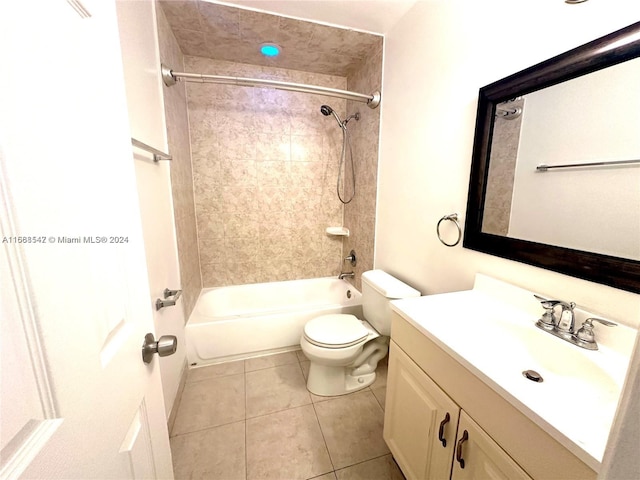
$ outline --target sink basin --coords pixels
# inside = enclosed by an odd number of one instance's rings
[[[543,380],[553,383],[555,388],[585,391],[589,390],[589,398],[593,401],[595,395],[604,399],[617,398],[621,389],[626,370],[625,359],[608,350],[590,351],[576,346],[542,331],[533,330],[531,323],[492,322],[499,331],[499,341],[501,345],[508,344],[509,361],[528,369],[532,369],[543,375]]]
[[[560,382],[568,388],[585,388],[592,389],[603,394],[616,394],[621,388],[620,382],[616,381],[614,377],[615,371],[611,373],[611,364],[608,371],[604,365],[599,364],[598,360],[602,359],[602,355],[587,355],[587,353],[595,353],[586,350],[582,351],[577,347],[567,344],[563,344],[561,340],[540,342],[523,340],[522,344],[526,349],[526,353],[530,358],[532,362],[541,372],[549,372],[549,381]]]
[[[394,301],[392,308],[455,359],[594,469],[598,470],[604,451],[623,384],[636,330],[622,326],[615,327],[617,336],[624,340],[614,345],[600,345],[600,349],[595,351],[583,349],[537,328],[535,323],[542,312],[531,293],[505,283],[484,277],[473,290]],[[543,381],[538,383],[523,376],[524,370],[532,370],[541,375]]]

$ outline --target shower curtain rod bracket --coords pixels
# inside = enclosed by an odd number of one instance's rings
[[[377,91],[373,92],[372,97],[371,99],[367,101],[367,104],[370,108],[374,109],[378,107],[381,101],[381,95],[380,91]]]
[[[161,73],[163,81],[166,86],[172,86],[176,84],[177,80],[173,73],[172,69],[169,68],[163,64],[161,66]]]

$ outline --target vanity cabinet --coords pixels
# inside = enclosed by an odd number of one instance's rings
[[[550,435],[400,315],[393,312],[384,429],[384,439],[408,480],[421,479],[532,479],[596,480],[596,472]],[[458,443],[460,443],[460,458],[464,460],[464,469],[456,459]],[[448,413],[449,421],[443,424],[442,433],[440,426]]]
[[[482,478],[487,479],[530,479],[528,475],[432,380],[392,340],[390,350],[385,415],[384,438],[407,479],[446,479],[461,480]]]

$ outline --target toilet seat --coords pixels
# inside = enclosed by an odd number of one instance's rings
[[[370,332],[364,325],[363,322],[353,315],[347,314],[332,314],[317,317],[307,322],[302,333],[308,342],[317,346],[327,348],[344,348],[355,345],[363,341],[369,336]]]

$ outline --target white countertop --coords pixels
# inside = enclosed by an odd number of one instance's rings
[[[534,324],[544,311],[531,292],[479,274],[473,290],[392,301],[392,309],[405,319],[589,466],[598,472],[600,466],[624,381],[636,331],[626,326],[608,328],[598,324],[595,329],[600,350],[592,351],[580,348],[539,329]],[[531,369],[542,375],[544,382],[537,383],[525,378],[521,372]],[[577,326],[590,314],[583,310],[576,309]]]

